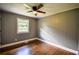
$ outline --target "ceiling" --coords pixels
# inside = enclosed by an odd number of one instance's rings
[[[23,4],[24,3],[0,3],[0,9],[2,9],[2,10],[14,13],[18,14],[32,17],[39,18],[45,17],[51,15],[62,12],[73,9],[78,8],[79,8],[79,4],[77,3],[43,3],[44,7],[43,7],[39,10],[44,11],[47,13],[45,14],[38,13],[38,15],[36,16],[32,13],[27,13],[27,11],[31,10],[26,8],[25,8]],[[27,3],[25,4],[32,5],[38,5],[35,3]]]

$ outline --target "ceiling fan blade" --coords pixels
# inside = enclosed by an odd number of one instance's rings
[[[39,8],[43,7],[43,4],[39,4],[37,8],[37,9],[41,9]]]
[[[31,9],[31,7],[26,4],[24,4],[25,7],[29,9]]]
[[[26,13],[32,12],[34,11],[29,11]]]
[[[46,12],[41,11],[37,11],[37,12],[45,14]]]

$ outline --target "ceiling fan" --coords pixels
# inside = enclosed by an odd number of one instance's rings
[[[40,4],[32,6],[30,6],[26,4],[24,4],[25,7],[32,10],[28,11],[28,13],[33,12],[36,17],[38,13],[42,13],[45,14],[46,12],[38,10],[43,7],[44,7],[44,5],[40,3]]]

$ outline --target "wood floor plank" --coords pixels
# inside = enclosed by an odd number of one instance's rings
[[[1,53],[3,55],[75,55],[75,54],[70,52],[57,47],[53,46],[41,41],[37,40],[33,40],[33,41],[27,43],[23,43],[13,46],[11,46],[7,48],[8,47],[4,48],[3,49]]]

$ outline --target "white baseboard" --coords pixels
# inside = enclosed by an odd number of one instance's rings
[[[38,38],[38,40],[42,41],[51,45],[61,48],[65,50],[73,53],[78,54],[78,51],[72,49],[59,45],[46,41]]]
[[[14,42],[9,44],[1,45],[0,49],[1,48],[2,48],[14,45],[21,43],[26,42],[33,40],[37,39],[36,38],[32,38],[32,39],[23,40],[23,41]]]

